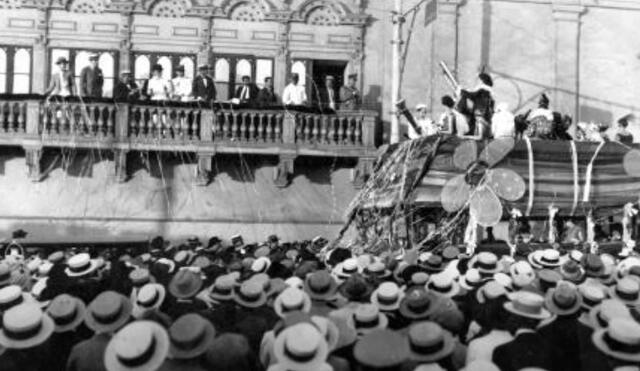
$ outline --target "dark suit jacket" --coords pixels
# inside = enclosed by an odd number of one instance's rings
[[[499,367],[501,371],[516,371],[528,367],[536,367],[548,370],[553,370],[550,346],[542,336],[534,332],[525,332],[517,335],[512,341],[497,347],[493,353],[492,361]]]
[[[118,81],[114,87],[113,96],[114,100],[122,102],[125,101],[137,100],[140,96],[139,90],[137,91],[132,91],[132,89],[137,89],[138,87],[136,83],[134,82],[130,84],[126,84]]]
[[[319,108],[323,110],[330,109],[330,105],[329,92],[327,87],[321,87],[316,94],[318,95],[314,100],[316,101]],[[338,92],[333,88],[333,93],[334,109],[338,109],[340,97]]]
[[[82,69],[80,79],[80,93],[82,96],[95,97],[102,97],[102,90],[104,82],[103,74],[99,66],[94,69],[88,66]]]
[[[205,101],[214,101],[216,98],[216,91],[215,87],[214,82],[209,76],[204,77],[199,75],[194,78],[192,85],[192,93],[195,98],[200,98]],[[206,80],[206,88],[205,85],[204,80]]]
[[[257,98],[257,103],[264,106],[274,105],[278,103],[279,99],[276,93],[273,91],[266,88],[262,88],[258,93]]]
[[[249,87],[249,99],[245,99],[244,101],[248,101],[251,102],[256,100],[257,99],[259,90],[255,84],[250,84]],[[241,94],[244,88],[244,85],[242,85],[237,88],[236,89],[234,96],[234,98],[240,99]]]
[[[341,108],[348,110],[355,110],[360,108],[360,95],[359,91],[355,88],[351,88],[347,86],[342,86],[340,89],[340,96]]]

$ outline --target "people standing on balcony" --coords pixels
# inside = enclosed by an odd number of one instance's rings
[[[89,62],[90,64],[82,69],[80,77],[80,95],[83,97],[102,97],[102,93],[104,82],[103,72],[98,65],[98,61],[99,57],[98,54],[91,54],[89,57]]]
[[[186,102],[192,100],[192,91],[193,83],[191,79],[185,76],[185,70],[184,65],[181,65],[176,68],[176,77],[172,81],[173,86],[174,90],[173,97],[174,99],[179,101]]]
[[[511,138],[515,137],[515,116],[509,110],[508,104],[506,102],[502,102],[496,105],[496,111],[492,117],[491,126],[491,131],[494,138]]]
[[[632,114],[628,114],[618,120],[617,125],[618,123],[617,130],[615,137],[618,142],[629,145],[633,144],[634,140],[633,134],[628,130],[629,122],[633,122],[634,118]]]
[[[460,137],[467,135],[469,130],[467,118],[456,109],[454,100],[450,95],[446,95],[441,98],[441,102],[445,109],[445,110],[441,115],[438,124],[440,132],[445,134],[456,135]]]
[[[147,93],[151,100],[159,101],[162,100],[168,100],[172,96],[173,92],[173,88],[171,82],[167,80],[162,77],[163,68],[160,64],[155,64],[152,69],[152,77],[148,80]]]
[[[356,86],[357,78],[357,74],[348,74],[347,84],[341,87],[340,92],[341,109],[348,110],[356,110],[360,108],[361,102],[360,94]]]
[[[299,75],[296,73],[292,73],[290,79],[290,83],[285,87],[282,98],[283,104],[288,105],[292,105],[296,106],[305,105],[307,102],[307,97],[306,92],[304,86],[299,85]]]
[[[130,70],[123,70],[120,74],[120,78],[116,84],[114,88],[113,96],[115,101],[120,102],[135,101],[140,99],[140,90],[134,79],[132,78],[132,74]]]
[[[259,91],[257,97],[257,102],[259,106],[266,107],[276,105],[278,102],[278,97],[274,90],[273,81],[272,77],[266,77],[264,80],[264,88]]]
[[[335,111],[338,107],[337,100],[337,96],[334,84],[334,77],[328,74],[325,78],[325,86],[319,89],[318,92],[317,102],[320,109],[323,110],[330,110]]]
[[[198,68],[198,75],[194,78],[192,86],[192,93],[195,99],[201,101],[210,102],[215,101],[216,97],[216,91],[213,79],[208,75],[209,67],[208,65],[200,65]]]
[[[68,60],[64,57],[59,57],[56,62],[56,66],[58,67],[59,71],[55,72],[52,76],[49,87],[45,93],[45,95],[54,95],[65,97],[73,95],[73,76],[69,70],[69,64]]]
[[[252,104],[256,100],[258,93],[258,89],[256,85],[252,83],[250,76],[244,75],[246,76],[242,76],[242,85],[235,90],[234,98],[238,100],[242,104]]]
[[[490,129],[491,121],[494,111],[495,102],[492,96],[492,90],[493,82],[490,75],[483,72],[478,75],[478,85],[472,90],[466,90],[459,88],[457,94],[463,104],[460,106],[465,108],[465,112],[460,112],[466,115],[470,124],[472,133],[476,138],[485,139],[491,137]]]
[[[527,127],[523,135],[530,138],[547,139],[553,134],[553,130],[554,120],[553,113],[549,108],[549,99],[543,92],[538,102],[538,108],[532,111],[527,118]]]

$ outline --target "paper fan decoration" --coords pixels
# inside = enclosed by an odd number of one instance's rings
[[[629,176],[636,177],[640,177],[640,150],[631,150],[626,153],[623,159],[623,165],[626,172]]]
[[[475,216],[478,224],[485,227],[494,226],[499,222],[502,216],[502,204],[500,198],[509,201],[516,201],[524,195],[525,189],[525,183],[521,176],[513,170],[502,168],[492,168],[497,164],[514,148],[514,140],[510,138],[500,138],[489,143],[478,157],[478,149],[475,141],[466,141],[457,147],[453,156],[453,162],[455,167],[466,172],[449,179],[441,191],[441,202],[444,209],[448,212],[456,212],[469,203],[470,213]]]

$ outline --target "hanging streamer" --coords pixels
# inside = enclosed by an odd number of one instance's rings
[[[571,153],[572,157],[573,173],[573,181],[574,195],[573,202],[570,215],[573,216],[575,213],[579,199],[579,193],[580,189],[579,184],[579,176],[578,159],[577,150],[576,146],[575,141],[571,140],[570,143],[572,152]]]
[[[587,229],[586,233],[587,235],[586,237],[587,243],[590,247],[590,252],[594,254],[597,253],[597,246],[595,242],[595,222],[593,218],[593,214],[592,210],[590,210],[587,215],[586,220],[586,225]]]
[[[634,208],[634,204],[630,203],[626,203],[624,207],[624,211],[622,221],[623,232],[622,239],[624,243],[623,251],[630,253],[632,248],[635,246],[635,241],[632,240],[632,235],[631,231],[632,227],[631,223],[631,219],[638,214],[638,210]]]
[[[532,210],[533,206],[534,194],[535,190],[534,167],[534,160],[532,147],[531,142],[529,137],[524,137],[527,146],[528,156],[529,181],[528,198],[527,208],[526,212],[526,216],[529,216]]]
[[[588,203],[590,199],[591,187],[592,179],[593,165],[595,160],[603,146],[604,146],[605,142],[600,142],[590,161],[586,171],[585,183],[585,187],[582,201],[585,203]]]
[[[467,254],[473,254],[477,245],[477,222],[475,214],[470,211],[468,223],[465,231],[465,235],[464,242],[467,248]]]
[[[549,214],[549,228],[548,241],[551,245],[552,244],[556,242],[556,238],[555,223],[554,224],[555,217],[559,210],[559,209],[552,204],[548,206]]]

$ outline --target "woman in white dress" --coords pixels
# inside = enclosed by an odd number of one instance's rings
[[[161,65],[157,64],[152,67],[152,77],[148,81],[147,90],[147,94],[151,100],[169,100],[173,93],[173,89],[172,85],[170,81],[162,78],[162,73],[163,69]]]

